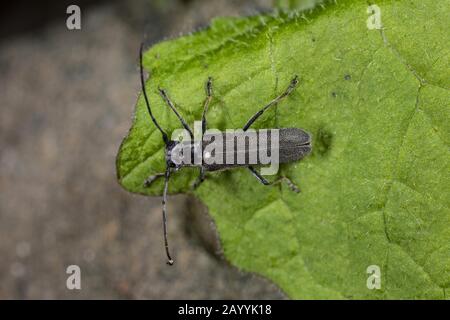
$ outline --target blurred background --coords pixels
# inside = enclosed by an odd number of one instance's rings
[[[243,273],[229,265],[221,254],[214,226],[204,207],[195,200],[183,195],[172,196],[169,201],[169,233],[176,264],[172,267],[166,267],[162,234],[160,198],[147,198],[126,193],[115,180],[115,157],[121,141],[130,127],[132,114],[139,90],[138,66],[137,61],[139,44],[145,37],[150,44],[204,27],[215,16],[248,15],[271,9],[272,0],[204,0],[62,1],[17,1],[1,4],[0,21],[0,299],[77,299],[81,298],[132,299],[219,299],[284,299],[284,295],[276,286],[258,276]],[[81,6],[81,30],[69,31],[66,26],[66,8],[70,3]],[[81,290],[67,290],[66,285],[66,267],[73,264],[81,267]]]

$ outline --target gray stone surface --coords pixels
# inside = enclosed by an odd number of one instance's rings
[[[245,14],[268,7],[270,1],[204,1],[189,2],[168,1],[150,4],[146,1],[124,2],[93,7],[83,13],[82,30],[70,32],[63,25],[55,23],[47,26],[43,32],[19,36],[0,43],[0,252],[0,299],[109,298],[159,299],[182,298],[192,299],[199,298],[284,298],[283,294],[274,285],[259,277],[241,272],[227,264],[215,248],[216,234],[209,218],[201,207],[185,196],[172,196],[169,201],[170,235],[176,263],[173,267],[166,266],[162,238],[160,199],[132,195],[120,188],[115,179],[115,156],[121,141],[131,124],[131,115],[139,89],[137,51],[145,27],[148,38],[154,41],[205,25],[211,17],[218,15]],[[80,265],[82,272],[82,289],[77,291],[66,290],[66,267],[72,264]]]

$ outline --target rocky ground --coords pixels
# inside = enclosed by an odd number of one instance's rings
[[[200,206],[185,196],[172,196],[169,202],[171,241],[177,261],[173,267],[166,267],[162,240],[160,199],[132,195],[120,188],[115,179],[115,156],[121,141],[130,126],[132,112],[139,89],[137,50],[145,32],[149,41],[156,41],[204,26],[213,16],[250,14],[270,7],[271,1],[239,1],[215,0],[150,2],[142,0],[102,3],[82,11],[82,31],[68,31],[64,23],[56,20],[39,31],[0,39],[0,258],[0,298],[39,299],[66,298],[127,298],[190,299],[203,298],[246,299],[285,298],[278,288],[262,278],[241,272],[231,266],[217,253],[215,232],[210,220]],[[66,288],[66,267],[72,264],[80,265],[82,275],[82,289],[71,291]]]

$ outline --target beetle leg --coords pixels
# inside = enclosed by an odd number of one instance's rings
[[[280,95],[271,101],[265,106],[250,118],[243,128],[243,131],[245,131],[270,107],[278,103],[286,97],[294,90],[297,85],[299,81],[298,76],[295,76],[291,81],[287,89]]]
[[[194,190],[199,187],[199,186],[205,179],[205,171],[203,167],[200,167],[200,173],[198,177],[193,185],[193,188]]]
[[[180,121],[183,127],[188,131],[193,141],[193,137],[194,139],[193,133],[190,127],[189,126],[181,116],[176,109],[173,102],[170,99],[166,91],[166,90],[159,88],[159,91],[161,96],[166,103],[172,110]]]
[[[280,183],[284,181],[285,181],[289,188],[294,192],[299,193],[300,191],[299,187],[293,182],[288,178],[284,176],[282,176],[274,181],[272,182],[267,181],[258,171],[251,166],[246,167],[251,171],[251,172],[262,184],[267,185],[272,185]]]
[[[256,178],[258,180],[263,184],[265,185],[269,185],[272,184],[268,181],[258,172],[251,166],[249,166],[247,167]]]
[[[152,183],[159,179],[160,178],[165,176],[165,173],[157,173],[157,174],[149,176],[144,182],[144,187],[150,187]]]
[[[299,188],[292,180],[285,176],[281,176],[281,177],[277,179],[277,180],[272,183],[276,184],[274,183],[279,183],[283,181],[285,181],[288,186],[292,191],[296,193],[300,193],[300,189]]]
[[[204,103],[204,107],[202,115],[202,139],[206,129],[207,125],[206,116],[210,102],[212,99],[212,79],[213,78],[209,77],[205,87],[206,91],[206,95],[207,95]],[[193,185],[194,190],[204,181],[205,177],[205,171],[203,167],[200,167],[200,174],[199,176]]]
[[[213,78],[209,77],[205,87],[206,89],[206,94],[207,96],[204,103],[204,107],[202,117],[202,135],[205,133],[207,124],[206,117],[206,113],[207,113],[210,102],[212,99],[212,79]]]

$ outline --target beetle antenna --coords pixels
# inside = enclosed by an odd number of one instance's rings
[[[163,223],[164,239],[166,254],[168,259],[167,264],[172,266],[174,262],[170,255],[168,241],[167,230],[167,226],[166,205],[167,195],[168,189],[168,185],[170,174],[170,170],[169,166],[166,170],[165,175],[165,180],[163,196],[162,204],[163,208],[162,215],[163,213]]]
[[[152,121],[161,133],[164,141],[166,145],[170,142],[167,135],[157,122],[153,115],[152,111],[151,110],[145,86],[144,74],[143,67],[143,48],[144,44],[142,43],[141,43],[139,56],[140,62],[140,73],[141,85],[147,109]]]

